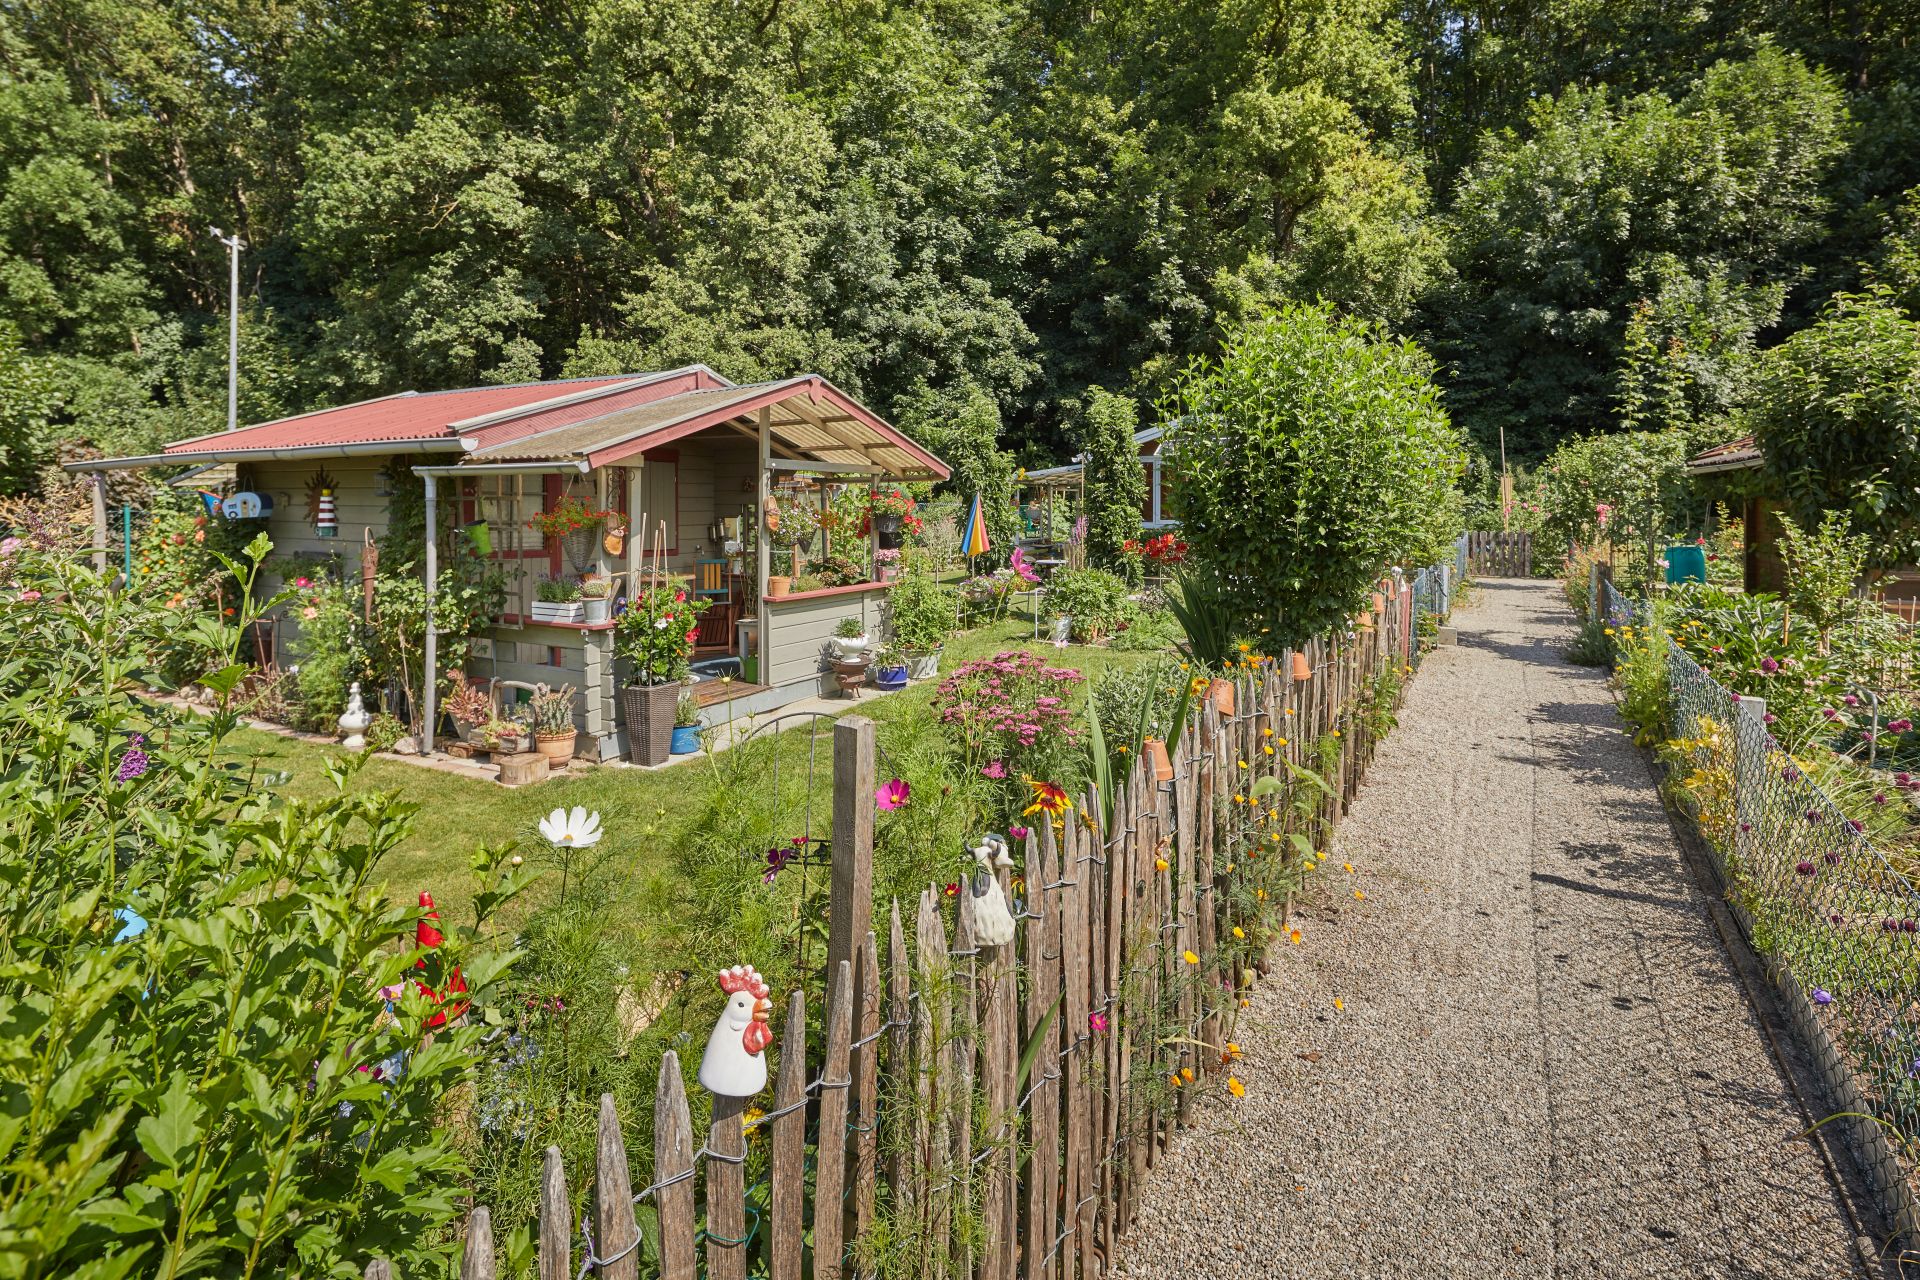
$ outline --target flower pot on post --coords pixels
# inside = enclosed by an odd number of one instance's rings
[[[1143,740],[1143,749],[1149,760],[1155,779],[1160,782],[1170,781],[1174,775],[1168,751],[1164,741],[1153,737],[1148,737]]]
[[[1234,714],[1235,702],[1235,689],[1231,681],[1216,676],[1209,684],[1207,696],[1217,711],[1224,717],[1230,717]]]

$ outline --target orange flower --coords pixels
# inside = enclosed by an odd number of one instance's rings
[[[1030,805],[1023,811],[1023,815],[1031,815],[1043,811],[1053,817],[1059,817],[1073,807],[1065,790],[1054,783],[1027,779],[1027,784],[1033,791]]]
[[[1246,1093],[1245,1085],[1237,1077],[1229,1076],[1227,1082],[1228,1091],[1236,1098],[1244,1098]]]

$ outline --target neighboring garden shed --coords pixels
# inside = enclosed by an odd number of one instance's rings
[[[759,519],[776,487],[792,492],[837,482],[937,480],[948,476],[947,465],[818,375],[737,386],[699,364],[669,371],[435,392],[406,392],[171,444],[161,454],[74,463],[69,470],[94,474],[99,545],[106,545],[102,472],[113,469],[232,464],[235,490],[271,504],[263,519],[277,556],[301,553],[359,557],[363,544],[388,533],[397,476],[424,482],[426,522],[441,538],[423,538],[429,598],[450,521],[469,527],[474,547],[503,571],[507,601],[475,646],[472,675],[581,687],[576,754],[606,760],[627,751],[611,622],[551,621],[539,598],[543,584],[587,576],[612,582],[617,605],[639,586],[653,545],[674,577],[713,603],[701,622],[699,649],[739,675],[697,687],[703,707],[726,702],[730,714],[752,714],[837,688],[823,658],[824,642],[845,617],[874,623],[887,586],[878,580],[770,596],[770,549]],[[570,501],[610,516],[578,537],[543,536],[530,522]],[[842,532],[843,550],[874,579],[871,535]],[[283,618],[275,639],[289,638],[298,619]],[[435,632],[429,619],[426,664],[433,667]],[[427,682],[425,716],[434,717],[432,682]]]
[[[1738,510],[1744,523],[1743,583],[1748,592],[1781,592],[1786,584],[1785,567],[1778,550],[1779,518],[1785,507],[1767,480],[1762,449],[1751,435],[1700,452],[1687,463],[1687,471],[1710,499]],[[1920,568],[1904,565],[1880,572],[1871,584],[1887,608],[1911,620],[1920,620]]]
[[[1134,439],[1146,483],[1141,515],[1142,529],[1159,531],[1178,527],[1178,522],[1170,517],[1169,489],[1163,471],[1161,448],[1166,436],[1167,426],[1155,426],[1135,432]],[[1027,508],[1036,511],[1046,508],[1057,495],[1078,511],[1079,501],[1064,496],[1079,492],[1084,483],[1085,455],[1077,455],[1071,463],[1026,471],[1021,478],[1028,493]]]

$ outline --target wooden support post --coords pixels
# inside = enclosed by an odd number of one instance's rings
[[[612,1094],[601,1096],[598,1120],[595,1186],[595,1250],[601,1258],[623,1257],[596,1268],[598,1280],[638,1280],[637,1224],[631,1199],[631,1183],[627,1156]]]
[[[473,1209],[468,1217],[467,1232],[462,1255],[461,1280],[494,1280],[497,1276],[489,1209],[483,1205]]]
[[[436,477],[430,473],[424,475],[425,569],[425,593],[426,607],[421,716],[419,728],[419,754],[426,757],[432,753],[436,717],[437,667],[437,630],[434,603],[437,593],[438,570]]]
[[[771,628],[771,612],[766,596],[771,563],[771,546],[765,521],[765,509],[770,490],[771,432],[771,407],[763,407],[758,413],[757,434],[756,500],[752,518],[755,523],[757,627],[758,662],[759,684],[772,685],[773,650]]]
[[[571,1236],[570,1210],[561,1151],[557,1146],[549,1146],[545,1151],[540,1203],[537,1265],[539,1280],[574,1280],[571,1270]]]
[[[679,1176],[693,1171],[693,1148],[689,1111],[676,1053],[670,1049],[663,1054],[656,1091],[654,1180],[662,1186],[655,1196],[660,1228],[660,1280],[695,1280],[697,1264],[695,1242],[695,1198],[692,1178]]]
[[[832,974],[841,962],[853,966],[858,950],[872,929],[871,907],[875,774],[875,725],[866,717],[846,716],[835,723],[833,835],[827,974]]]
[[[93,563],[96,572],[104,574],[107,568],[109,535],[107,519],[106,481],[104,472],[95,471],[88,474],[92,512],[94,552]]]

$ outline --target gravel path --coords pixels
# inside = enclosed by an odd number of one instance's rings
[[[1460,647],[1437,650],[1421,671],[1303,912],[1304,945],[1282,949],[1239,1029],[1247,1098],[1207,1107],[1154,1173],[1116,1274],[1138,1280],[1237,1277],[1861,1277],[1846,1211],[1816,1150],[1791,1136],[1806,1127],[1679,852],[1643,763],[1619,725],[1601,675],[1563,660],[1570,621],[1550,582],[1484,582],[1475,607],[1458,615]]]

